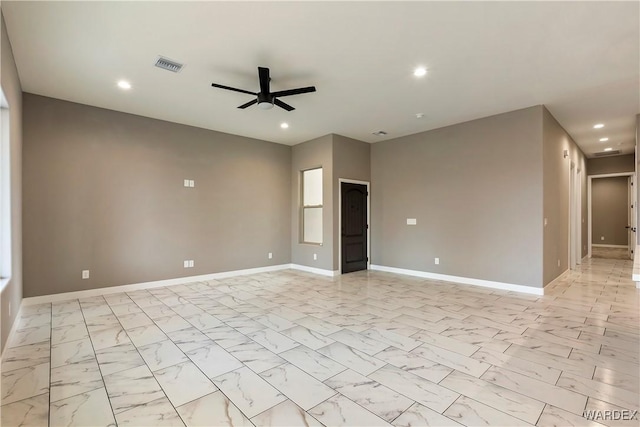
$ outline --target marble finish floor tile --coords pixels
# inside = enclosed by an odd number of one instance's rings
[[[325,384],[333,389],[386,421],[391,422],[412,405],[414,401],[354,371],[347,370],[325,381]]]
[[[151,370],[154,371],[158,370],[180,363],[188,361],[187,357],[171,340],[166,340],[139,347],[138,349],[141,355]]]
[[[50,359],[50,341],[44,341],[37,343],[23,346],[8,348],[6,349],[2,359],[1,372],[6,372],[22,368],[38,365],[45,363],[49,363]]]
[[[363,425],[538,425],[600,425],[584,418],[582,411],[632,410],[640,405],[640,297],[631,278],[631,261],[592,259],[545,288],[544,297],[371,271],[357,272],[333,278],[286,270],[42,304],[23,306],[2,360],[2,425],[184,425]],[[637,426],[638,420],[600,420],[601,424],[616,427]]]
[[[14,402],[5,404],[0,408],[0,425],[5,426],[28,427],[49,427],[49,394],[45,393],[40,395]]]
[[[310,415],[291,401],[287,400],[271,408],[252,418],[251,421],[256,427],[286,426],[291,427],[323,427],[323,425]]]
[[[328,336],[329,337],[350,347],[354,348],[372,356],[388,347],[390,345],[349,330],[344,329]]]
[[[439,383],[442,386],[471,398],[478,402],[492,407],[534,425],[545,406],[542,402],[491,383],[460,372],[455,371]]]
[[[73,396],[51,403],[50,422],[51,426],[95,426],[114,427],[116,426],[114,417],[105,388],[100,388],[95,390]]]
[[[453,371],[453,369],[429,360],[423,358],[415,354],[405,352],[396,348],[389,348],[376,355],[376,358],[381,360],[403,370],[435,383],[438,383]]]
[[[118,346],[104,348],[96,351],[96,358],[98,362],[100,370],[103,376],[141,366],[145,364],[137,349],[131,344],[123,344]]]
[[[50,367],[49,363],[42,364],[5,372],[4,370],[1,375],[1,400],[3,405],[39,395],[49,391],[49,377]]]
[[[410,352],[413,354],[440,364],[476,377],[480,377],[491,365],[449,350],[427,344],[423,344],[423,345]]]
[[[184,427],[185,425],[174,408],[166,397],[162,397],[145,404],[134,407],[126,411],[117,413],[115,415],[118,426],[143,427]]]
[[[33,344],[50,340],[51,332],[51,326],[47,324],[40,326],[16,330],[8,344],[9,348]]]
[[[309,374],[318,380],[323,381],[347,369],[346,367],[321,354],[303,346],[300,346],[280,354],[281,357]]]
[[[383,426],[391,426],[385,421],[344,396],[338,394],[308,411],[313,417],[322,423],[327,426],[360,426],[364,427]]]
[[[315,350],[328,345],[334,343],[335,341],[319,333],[298,325],[292,328],[281,331],[280,333],[305,346],[313,350]]]
[[[221,392],[217,391],[185,404],[176,408],[180,416],[185,423],[187,427],[208,427],[212,426],[237,427],[252,427],[253,425],[245,415]]]
[[[93,347],[90,339],[87,337],[76,341],[72,341],[51,346],[51,364],[52,368],[66,365],[93,359],[95,356]]]
[[[173,405],[176,407],[204,396],[217,391],[217,387],[191,362],[185,362],[162,369],[154,372],[154,376]]]
[[[384,366],[386,363],[374,357],[368,355],[360,351],[339,342],[336,342],[325,347],[318,349],[317,352],[324,355],[350,369],[364,375],[368,375]]]
[[[135,368],[104,376],[104,382],[114,413],[117,414],[143,405],[165,396],[160,386],[147,366],[143,365]]]
[[[260,376],[281,392],[296,404],[305,410],[317,405],[323,401],[336,394],[335,388],[329,387],[311,376],[295,366],[288,363],[260,373]]]
[[[392,422],[395,427],[412,427],[423,426],[446,427],[458,427],[462,425],[445,416],[422,405],[415,403]]]
[[[522,426],[529,426],[534,425],[509,415],[503,412],[464,396],[462,396],[457,400],[442,414],[465,426],[507,426],[511,427]]]
[[[232,347],[227,350],[230,354],[252,370],[257,373],[259,373],[277,366],[284,364],[286,360],[273,353],[256,342],[251,341],[247,343]]]
[[[250,418],[286,400],[285,396],[247,367],[243,367],[236,370],[220,376],[213,379],[214,382],[223,393],[249,418]]]
[[[438,412],[442,412],[454,402],[458,398],[459,394],[432,382],[408,372],[390,365],[387,365],[367,377],[374,380],[390,389],[394,390],[411,399]]]
[[[573,413],[581,415],[587,400],[586,396],[527,376],[498,367],[492,367],[486,373],[482,375],[481,379],[491,383],[521,394],[525,395],[560,408]]]
[[[196,364],[208,378],[213,378],[244,366],[242,362],[241,362],[220,346],[216,344],[211,344],[186,352],[186,354],[192,362]]]

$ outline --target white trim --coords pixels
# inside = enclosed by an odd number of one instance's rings
[[[627,249],[628,247],[628,245],[618,245],[600,244],[592,244],[592,247],[611,248],[622,248]]]
[[[371,222],[370,217],[371,213],[370,204],[370,182],[341,178],[339,178],[338,189],[338,231],[338,274],[342,274],[342,267],[341,263],[342,249],[341,241],[342,233],[342,223],[341,225],[342,217],[341,210],[342,203],[341,185],[343,182],[363,185],[367,186],[367,260],[367,269],[371,269],[370,259],[371,261],[370,246],[371,241],[370,236]]]
[[[594,179],[615,177],[630,176],[635,177],[635,172],[625,172],[623,173],[616,173],[606,174],[590,175],[588,176],[587,191],[588,198],[587,202],[588,208],[588,257],[591,258],[592,256],[592,191],[592,180]]]
[[[21,311],[23,304],[24,299],[23,301],[21,301],[8,336],[3,348],[2,347],[2,352],[0,355],[0,365],[2,361],[4,356],[5,352],[9,346],[16,331],[21,317]]]
[[[640,289],[640,245],[636,245],[634,253],[634,259],[632,271],[632,280],[636,282],[636,287]]]
[[[325,276],[334,277],[340,275],[340,271],[338,270],[333,271],[329,270],[312,267],[303,265],[295,264],[289,264],[289,268],[293,269],[312,273]]]
[[[239,270],[185,277],[117,286],[78,291],[24,298],[22,304],[26,306],[43,303],[61,301],[71,299],[85,298],[95,296],[161,287],[200,281],[211,280],[253,274],[283,270],[293,268],[291,264],[283,264],[279,265]]]
[[[554,279],[552,281],[545,285],[545,287],[552,285],[553,285],[557,282],[561,281],[562,280],[568,275],[569,275],[571,270],[569,269],[566,270]]]
[[[413,276],[462,284],[485,287],[538,295],[544,295],[544,289],[514,284],[471,278],[434,273],[421,271],[404,269],[392,267],[371,264],[370,268],[373,270]]]

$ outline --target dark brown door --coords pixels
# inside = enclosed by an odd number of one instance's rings
[[[361,270],[367,270],[367,230],[368,226],[367,221],[367,185],[348,183],[343,182],[341,185],[341,216],[342,234],[341,261],[342,273],[346,273]]]

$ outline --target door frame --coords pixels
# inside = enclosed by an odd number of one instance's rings
[[[627,176],[628,177],[633,177],[634,182],[635,184],[636,178],[635,180],[636,172],[623,172],[621,173],[602,174],[592,175],[588,175],[588,187],[587,191],[588,197],[587,206],[588,204],[588,257],[591,258],[592,256],[592,180],[595,179],[617,177]],[[631,218],[631,227],[637,227],[636,218]],[[629,209],[629,206],[626,207]]]
[[[342,204],[342,196],[341,183],[350,183],[354,184],[365,185],[367,189],[367,263],[367,270],[369,270],[371,261],[370,252],[371,238],[370,240],[371,224],[370,217],[371,213],[370,204],[370,197],[371,193],[370,188],[370,182],[343,178],[339,178],[338,181],[338,249],[338,270],[339,274],[342,274]]]

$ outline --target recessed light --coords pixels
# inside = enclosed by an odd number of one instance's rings
[[[606,152],[614,150],[610,147],[604,149],[605,153]]]
[[[609,140],[609,138],[607,137],[603,137],[605,138],[600,138],[599,141],[601,142],[605,142]]]
[[[604,124],[597,124],[592,127],[595,129],[599,129],[604,127]]]
[[[281,123],[280,127],[283,129],[287,129],[289,127],[288,123],[284,122],[282,123]]]
[[[425,76],[427,73],[427,72],[426,68],[422,67],[419,67],[414,70],[414,76],[419,77]]]
[[[117,84],[119,88],[126,90],[131,89],[131,84],[128,82],[124,80],[119,80]]]

